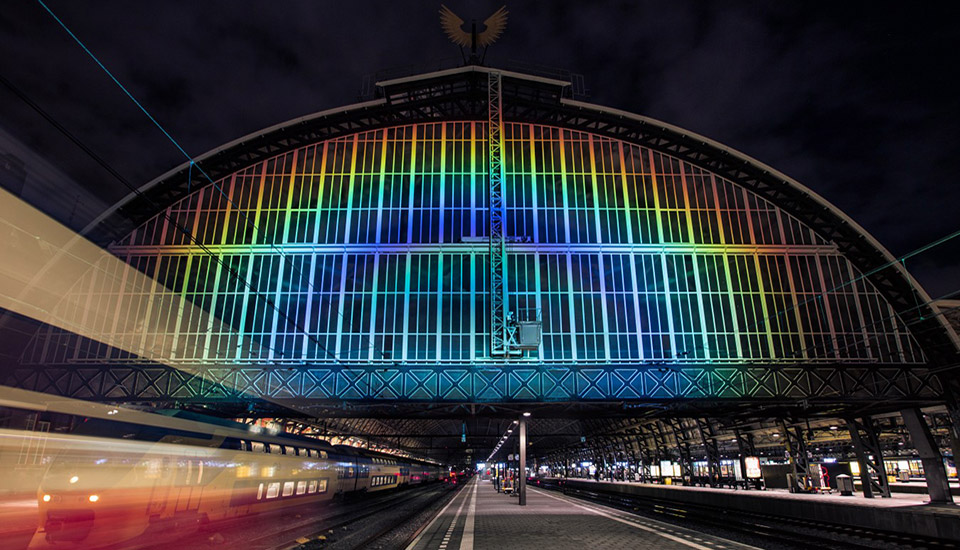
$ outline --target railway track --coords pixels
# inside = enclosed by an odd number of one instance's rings
[[[931,537],[922,537],[893,532],[875,531],[843,525],[808,521],[795,518],[727,510],[717,507],[695,504],[682,504],[658,498],[586,490],[570,487],[562,487],[554,482],[544,482],[539,487],[562,492],[568,496],[601,504],[635,514],[646,515],[688,527],[691,523],[712,527],[722,536],[723,531],[741,534],[757,540],[762,540],[783,548],[826,548],[842,550],[866,550],[889,549],[907,550],[922,549],[960,549],[960,543]]]
[[[399,541],[391,544],[387,540],[391,534],[405,527],[430,508],[432,504],[445,501],[447,497],[458,491],[460,486],[454,487],[436,484],[399,499],[392,499],[374,503],[361,510],[351,510],[328,518],[321,524],[314,524],[309,533],[304,535],[302,530],[293,542],[279,546],[283,550],[326,548],[340,550],[365,549],[377,547],[377,543],[387,544],[391,547],[403,548],[415,536],[417,529],[410,529],[410,534],[398,536]],[[374,517],[373,526],[361,522]]]
[[[415,504],[421,500],[437,500],[450,491],[448,486],[436,483],[426,486],[407,488],[399,491],[354,497],[327,503],[294,507],[233,519],[204,526],[200,530],[178,539],[171,538],[122,546],[126,550],[166,550],[174,546],[179,550],[209,550],[213,548],[242,548],[246,550],[264,550],[280,548],[320,548],[323,536],[331,540],[340,538],[346,532],[362,531],[354,526],[358,523],[392,510],[423,509]]]

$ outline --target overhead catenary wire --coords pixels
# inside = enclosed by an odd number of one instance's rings
[[[142,192],[106,161],[26,94],[6,78],[0,75],[0,82],[14,94],[105,170],[109,174],[134,194],[156,208],[163,218],[185,236],[204,253],[213,259],[231,276],[241,283],[259,299],[278,313],[285,322],[294,323],[271,299],[255,289],[250,282],[194,236],[191,231],[170,215],[168,211],[162,208]],[[311,339],[319,348],[338,361],[336,357],[317,339]],[[284,356],[284,352],[261,342],[259,344],[279,355]],[[310,339],[311,335],[295,323],[293,326]]]
[[[188,161],[191,177],[194,167],[230,205],[234,207],[241,218],[256,231],[260,231],[258,225],[231,198],[170,133],[120,81],[69,27],[65,23],[61,18],[57,16],[43,0],[36,0],[41,6],[57,23],[109,77],[136,106],[162,133]],[[273,243],[265,240],[266,244],[282,258],[286,264],[306,281],[309,288],[313,292],[313,284],[287,255]],[[322,345],[323,351],[332,357],[336,363],[340,363],[342,359]],[[371,348],[375,349],[383,359],[387,355],[371,340]],[[343,319],[343,312],[338,309],[337,314]],[[314,341],[310,335],[304,332],[305,336]]]
[[[192,171],[195,165],[198,172],[233,206],[237,206],[223,190],[171,134],[119,80],[60,18],[41,0],[36,0],[42,7],[127,96],[183,155],[189,162],[188,176],[192,181]],[[903,263],[908,259],[960,236],[960,229],[953,233],[931,242],[894,260],[885,263],[829,289],[821,291],[812,297],[762,317],[746,327],[746,330],[767,327],[770,321],[816,300],[822,300],[824,296],[828,295],[889,268],[897,263]],[[301,274],[299,268],[273,243],[266,243],[295,271]],[[259,230],[256,223],[242,209],[237,208],[239,215],[253,228]],[[376,349],[383,358],[385,355],[372,338],[368,349]],[[906,276],[911,287],[917,293],[916,289],[908,273]],[[309,287],[313,290],[312,282],[305,278]],[[696,349],[706,349],[703,345],[694,347]],[[343,317],[343,312],[338,309],[337,314]],[[335,360],[341,360],[334,355]],[[685,349],[682,353],[688,353]],[[328,354],[332,353],[325,349]]]

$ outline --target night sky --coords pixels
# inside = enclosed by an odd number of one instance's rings
[[[590,101],[638,113],[703,134],[771,165],[808,186],[860,223],[897,256],[960,228],[960,180],[953,165],[960,156],[960,95],[954,82],[960,63],[958,8],[938,10],[922,5],[846,2],[667,2],[512,2],[506,33],[487,55],[489,66],[515,59],[584,74]],[[198,155],[245,134],[302,115],[355,102],[364,76],[386,70],[431,63],[461,55],[440,30],[436,2],[84,2],[49,0],[48,4],[191,155]],[[34,0],[8,0],[0,13],[0,73],[137,186],[187,160]],[[24,197],[77,228],[128,191],[6,88],[0,86],[0,153],[13,153],[27,163],[28,179]],[[910,261],[907,266],[934,298],[960,289],[960,243],[951,243]],[[449,0],[446,4],[464,19],[484,19],[503,2]]]

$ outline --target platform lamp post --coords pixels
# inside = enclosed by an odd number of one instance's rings
[[[526,450],[527,445],[526,436],[526,419],[530,417],[531,412],[524,412],[519,420],[519,499],[519,506],[526,506]]]

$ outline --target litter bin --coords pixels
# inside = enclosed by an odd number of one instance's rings
[[[854,486],[852,478],[848,475],[844,474],[841,474],[836,477],[837,488],[841,495],[842,496],[852,496],[853,494]]]

